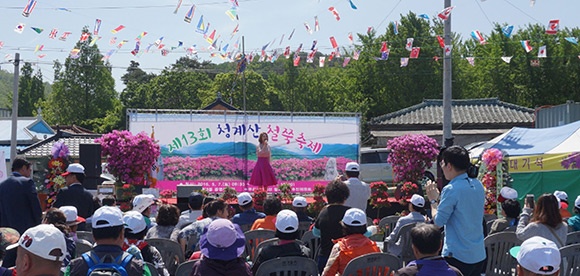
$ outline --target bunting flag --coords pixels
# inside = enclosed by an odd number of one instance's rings
[[[293,60],[293,64],[296,68],[299,64],[300,60],[300,56],[298,55],[296,55]]]
[[[402,57],[400,60],[400,67],[406,67],[408,64],[409,60],[410,59],[406,57]]]
[[[196,32],[204,34],[206,31],[206,30],[203,19],[203,14],[198,22],[196,29]]]
[[[122,40],[117,46],[118,49],[120,49],[124,44],[128,42],[128,40]]]
[[[148,32],[143,32],[137,36],[135,40],[138,41],[139,41],[148,34],[146,33]]]
[[[23,11],[22,14],[25,17],[29,17],[29,16],[32,12],[36,5],[37,1],[35,0],[29,0],[26,6],[25,6]]]
[[[126,27],[123,25],[119,25],[118,27],[112,30],[111,29],[111,33],[115,34],[124,29]]]
[[[186,54],[189,56],[196,54],[197,54],[197,51],[195,47],[197,45],[194,45],[190,47],[186,50]]]
[[[295,28],[294,28],[288,38],[288,40],[291,40],[295,31]]]
[[[239,58],[239,59],[237,63],[237,72],[240,73],[244,72],[247,66],[248,59],[243,55]]]
[[[20,23],[15,27],[14,31],[17,33],[22,34],[24,30],[25,26],[25,24],[24,23]]]
[[[176,14],[177,14],[178,11],[181,5],[183,0],[178,0],[177,6],[176,7],[173,13]]]
[[[238,36],[238,38],[234,44],[234,46],[233,44],[234,49],[238,49],[239,47],[239,43],[240,39]]]
[[[169,53],[170,52],[166,49],[162,49],[164,50],[161,50],[161,55],[163,56],[167,56]]]
[[[136,43],[135,47],[131,52],[131,54],[135,56],[139,53],[141,41],[137,40],[139,41],[136,41]]]
[[[35,54],[39,51],[42,51],[44,46],[45,45],[36,45],[34,52]]]
[[[361,52],[359,49],[358,51],[354,51],[353,55],[353,59],[356,60],[358,60],[360,56],[360,52]]]
[[[451,14],[451,12],[454,7],[455,6],[450,6],[441,11],[437,16],[443,20],[447,20]]]
[[[417,16],[420,18],[424,18],[422,19],[430,20],[430,19],[429,15],[425,14],[421,14]]]
[[[84,42],[87,41],[90,36],[90,34],[85,32],[84,31],[81,35],[80,40],[80,42]]]
[[[444,48],[445,46],[444,39],[440,36],[438,35],[436,36],[439,44],[441,48]]]
[[[559,29],[559,20],[557,19],[555,20],[550,20],[548,26],[548,27],[546,30],[546,34],[554,35],[557,34],[557,33]]]
[[[228,10],[224,13],[233,21],[239,20],[239,18],[237,14],[237,10],[234,8],[232,8]]]
[[[215,28],[209,36],[207,36],[206,40],[209,44],[213,44],[216,32]]]
[[[12,55],[10,54],[6,54],[4,57],[6,61],[10,61],[12,59]]]
[[[320,28],[318,18],[316,15],[314,18],[315,22],[314,31],[317,32],[321,29]]]
[[[314,40],[312,46],[311,45],[311,50],[315,50],[316,49],[317,41],[318,40]]]
[[[353,0],[349,0],[350,5],[352,9],[356,10],[357,9],[356,5],[351,1]]]
[[[37,57],[41,59],[47,56],[45,55],[47,54],[41,54],[37,56]]]
[[[505,62],[509,64],[511,62],[512,56],[505,56],[500,58]]]
[[[307,56],[306,62],[309,63],[313,63],[314,58],[315,56],[316,50],[314,50],[310,52]]]
[[[231,34],[231,37],[235,36],[235,34],[239,32],[239,22],[234,29]]]
[[[334,49],[334,57],[341,57],[340,51],[338,47]]]
[[[578,45],[578,41],[577,38],[573,37],[566,37],[565,40],[573,44]]]
[[[193,5],[192,6],[188,11],[185,16],[184,21],[188,23],[191,23],[192,18],[193,18],[196,7],[197,6]]]
[[[301,52],[302,46],[304,44],[301,43],[298,47],[296,51],[295,50],[295,55],[297,55]]]
[[[337,10],[332,6],[327,9],[332,13],[336,20],[338,21],[340,20],[340,16]]]
[[[381,47],[380,52],[382,53],[388,51],[388,46],[386,41],[383,41]]]
[[[482,34],[477,30],[471,32],[471,36],[476,40],[478,40],[481,45],[487,44],[486,43],[486,41]]]
[[[227,54],[227,50],[229,46],[229,44],[226,44],[221,50],[221,52],[225,54],[226,52]]]
[[[349,32],[348,34],[348,38],[350,45],[353,45],[354,44],[354,40],[353,37],[352,32]]]
[[[530,65],[533,67],[539,67],[540,65],[540,60],[536,59],[534,60],[530,60]]]
[[[387,49],[387,51],[381,53],[381,57],[377,60],[387,60],[389,59],[390,49]]]
[[[283,54],[287,60],[288,59],[289,59],[291,51],[290,48],[290,46],[287,46],[285,49],[284,53]]]
[[[454,46],[451,45],[445,45],[444,52],[445,56],[447,57],[451,56],[452,51],[452,47]]]
[[[346,67],[350,61],[351,59],[350,57],[346,57],[343,62],[342,67]]]
[[[513,31],[514,27],[513,25],[511,25],[504,27],[502,30],[503,34],[508,38],[510,38]]]
[[[38,34],[41,34],[42,33],[44,29],[35,27],[32,27],[30,28]]]
[[[419,57],[420,51],[420,47],[413,47],[410,54],[410,58],[413,59],[417,59]]]
[[[325,61],[326,57],[322,56],[320,56],[319,59],[319,67],[324,67],[325,63]]]
[[[75,59],[79,57],[80,49],[73,48],[75,49],[72,49],[69,55],[70,55],[70,58]]]
[[[111,37],[109,41],[109,44],[112,45],[116,44],[117,37]]]
[[[532,51],[533,47],[528,43],[531,41],[527,40],[524,40],[520,41],[522,46],[526,52],[526,53],[530,53],[528,52]]]
[[[2,41],[0,41],[0,48],[1,50],[4,46],[4,42]]]
[[[371,34],[372,30],[373,32],[373,27],[371,26],[370,25],[367,29],[367,34]]]
[[[165,44],[161,44],[156,47],[159,49],[163,49],[165,46]]]
[[[414,38],[407,38],[407,42],[405,48],[406,50],[411,51],[413,47]]]
[[[538,58],[546,58],[547,56],[547,54],[546,45],[542,45],[544,46],[540,46],[538,52]]]
[[[53,28],[49,34],[49,38],[52,39],[53,39],[57,36],[58,30],[59,29]]]
[[[329,62],[332,61],[333,57],[334,59],[335,53],[335,52],[334,51],[330,53],[328,57],[328,60]]]
[[[394,21],[393,24],[393,31],[395,35],[398,35],[399,31],[398,32],[399,25],[398,21]]]
[[[308,23],[309,22],[304,22],[304,27],[305,25],[306,31],[310,34],[314,33],[313,32]]]
[[[101,36],[93,36],[93,37],[90,43],[89,42],[89,46],[91,46],[91,47],[95,45],[97,41],[101,39]]]
[[[232,7],[239,7],[239,5],[238,0],[230,0],[230,2],[232,5]]]
[[[100,28],[102,21],[99,19],[97,19],[96,18],[94,27],[93,31],[93,35],[97,36],[99,34]]]
[[[466,59],[471,66],[475,66],[475,58],[473,57],[466,57]]]
[[[333,37],[335,36],[331,36],[330,39],[331,45],[333,49],[339,48],[338,47],[338,45],[335,38]]]
[[[66,41],[67,37],[71,34],[73,33],[70,32],[64,32],[59,39],[59,40],[64,41]]]

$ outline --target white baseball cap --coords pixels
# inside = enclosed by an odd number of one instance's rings
[[[247,192],[243,192],[237,195],[238,203],[240,205],[244,205],[249,204],[253,200],[251,195]]]
[[[510,187],[504,186],[500,191],[500,196],[498,199],[499,202],[504,202],[505,200],[512,199],[517,199],[518,195],[517,191],[514,189]]]
[[[85,219],[79,216],[78,217],[78,212],[76,207],[74,206],[62,206],[58,208],[65,214],[66,220],[66,224],[70,226],[71,225],[76,225],[78,224],[86,221]]]
[[[286,209],[281,211],[277,214],[276,219],[275,226],[277,230],[283,233],[293,233],[297,231],[298,230],[299,222],[298,218],[295,212],[291,210]]]
[[[293,199],[292,206],[297,207],[306,207],[308,205],[305,197],[299,196],[298,196]]]
[[[565,200],[566,201],[568,200],[568,196],[566,192],[564,191],[559,191],[557,190],[552,194],[561,200]]]
[[[113,227],[117,226],[124,225],[123,219],[123,215],[120,209],[116,207],[108,206],[103,206],[95,211],[92,217],[92,228],[98,228]]]
[[[85,170],[84,166],[78,163],[72,163],[67,167],[66,172],[61,174],[63,177],[68,175],[72,173],[84,174],[85,173],[84,169]]]
[[[510,249],[510,254],[517,259],[518,264],[533,273],[544,275],[551,275],[560,269],[561,257],[558,247],[554,242],[539,236],[535,236],[526,240],[519,246],[514,247]]]
[[[66,246],[65,238],[63,233],[51,224],[40,224],[40,225],[27,229],[21,236],[18,242],[7,247],[7,250],[20,246],[24,249],[37,256],[52,261],[62,261],[65,257],[67,251]]]
[[[367,222],[367,218],[365,212],[360,209],[356,208],[349,208],[345,213],[342,220],[343,223],[349,226],[366,226]]]
[[[140,212],[134,211],[129,211],[124,214],[123,219],[124,224],[126,225],[126,229],[128,229],[129,233],[136,234],[141,232],[146,229],[147,226],[144,217]]]
[[[425,203],[425,201],[424,197],[417,194],[413,194],[413,195],[410,200],[413,205],[419,207],[424,207]]]
[[[140,212],[140,213],[146,210],[149,206],[153,205],[156,201],[154,196],[149,194],[141,194],[136,196],[135,196],[132,202],[133,206],[132,210]]]
[[[580,194],[575,200],[575,207],[580,208]]]
[[[355,162],[348,162],[345,167],[345,171],[350,171],[359,172],[360,170],[359,164]]]

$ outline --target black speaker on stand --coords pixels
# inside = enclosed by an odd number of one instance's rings
[[[100,176],[102,172],[101,161],[101,144],[79,144],[80,159],[80,163],[84,166],[85,170],[85,179],[83,182],[83,186],[87,189],[96,190],[97,186],[101,184],[103,180]]]

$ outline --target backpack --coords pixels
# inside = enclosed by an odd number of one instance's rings
[[[115,258],[110,255],[105,255],[102,259],[97,256],[93,251],[88,251],[90,252],[83,253],[82,257],[89,267],[87,272],[87,276],[106,276],[104,275],[113,276],[129,276],[125,268],[131,261],[133,257],[131,254],[124,252],[116,258]],[[113,260],[113,262],[104,262],[104,260]]]

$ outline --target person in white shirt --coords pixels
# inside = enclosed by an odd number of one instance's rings
[[[367,205],[371,194],[370,186],[366,183],[358,179],[360,171],[360,167],[358,163],[354,162],[350,162],[346,164],[345,171],[347,178],[344,182],[347,186],[349,188],[350,194],[346,201],[343,205],[347,206],[360,209],[366,212]]]

